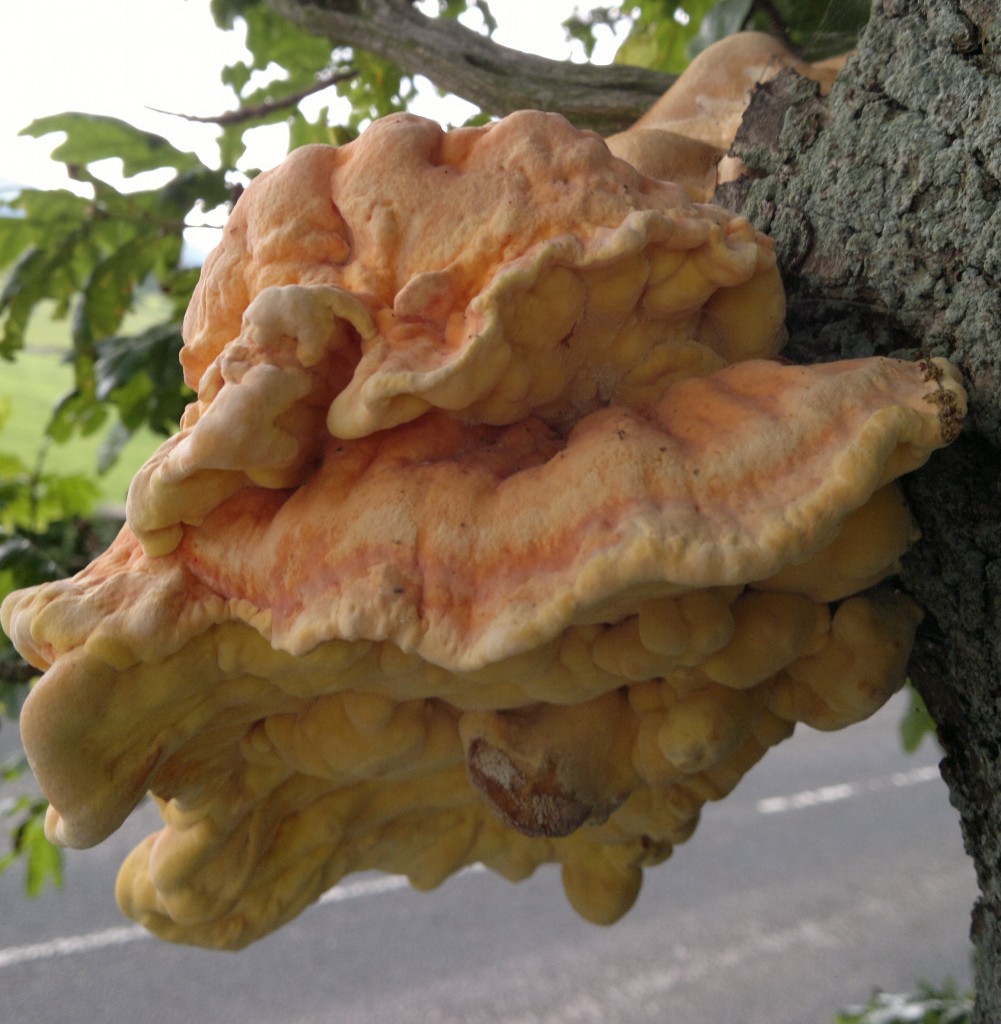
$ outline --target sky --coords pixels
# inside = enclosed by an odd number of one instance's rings
[[[35,118],[69,110],[108,114],[164,135],[181,148],[197,151],[206,163],[215,163],[214,129],[156,113],[154,109],[199,115],[215,115],[233,106],[233,94],[219,82],[219,69],[244,55],[242,32],[221,32],[212,21],[207,0],[34,0],[30,3],[8,1],[5,5],[0,53],[0,182],[48,188],[67,183],[60,166],[48,157],[59,136],[37,140],[18,136],[18,132]],[[594,6],[594,0],[492,0],[491,6],[501,26],[497,41],[554,57],[567,57],[570,50],[559,24],[577,8]],[[285,135],[281,128],[260,130],[247,164],[266,168],[278,162],[285,153]],[[429,105],[418,112],[441,117],[429,96]],[[330,93],[316,99],[318,107],[330,102]]]

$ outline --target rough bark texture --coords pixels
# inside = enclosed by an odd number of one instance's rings
[[[910,670],[938,724],[946,756],[942,769],[961,820],[965,845],[975,864],[982,895],[972,915],[978,1024],[1001,1022],[1001,500],[1001,289],[1001,205],[1001,59],[997,50],[1001,13],[996,4],[957,0],[884,0],[827,103],[818,99],[813,86],[790,75],[759,91],[742,127],[737,149],[761,177],[749,185],[727,187],[718,198],[742,210],[776,239],[790,294],[791,355],[810,360],[869,354],[946,355],[963,367],[971,394],[971,413],[965,436],[909,482],[910,498],[925,537],[906,563],[902,584],[928,611]]]
[[[883,0],[828,101],[820,100],[813,85],[788,74],[758,92],[736,145],[758,180],[721,189],[720,202],[743,211],[776,239],[790,295],[791,356],[808,362],[868,354],[947,355],[963,368],[972,398],[965,436],[910,480],[910,497],[925,536],[906,563],[902,584],[927,610],[912,665],[913,676],[938,724],[946,755],[942,766],[983,893],[972,915],[978,1024],[1001,1023],[1001,492],[1001,115],[1001,10],[995,0]],[[617,79],[600,69],[558,65],[504,50],[454,24],[422,17],[404,0],[266,0],[299,24],[337,42],[375,51],[498,114],[528,105],[562,112],[577,124],[611,131],[632,120],[665,82]]]
[[[269,6],[305,30],[330,40],[332,44],[370,51],[393,62],[410,74],[423,74],[444,90],[457,94],[496,116],[522,109],[541,109],[561,113],[578,126],[608,133],[621,130],[638,118],[670,86],[674,76],[623,65],[599,67],[555,61],[505,48],[454,21],[422,15],[409,0],[266,0]]]

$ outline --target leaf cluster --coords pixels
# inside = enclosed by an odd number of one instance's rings
[[[791,50],[807,60],[818,60],[850,49],[870,16],[870,0],[703,0],[634,0],[623,5],[597,8],[585,15],[577,14],[566,23],[568,32],[583,43],[588,57],[592,55],[596,41],[595,30],[598,26],[614,27],[626,19],[629,24],[629,33],[616,54],[616,63],[629,64],[679,74],[695,56],[714,42],[739,31],[754,30],[767,32],[782,40]]]
[[[221,81],[234,91],[237,106],[233,112],[213,119],[221,128],[218,140],[222,167],[235,169],[246,152],[248,130],[283,123],[289,131],[290,149],[312,142],[336,142],[330,124],[330,110],[325,106],[310,117],[301,105],[301,100],[354,74],[350,50],[332,51],[329,43],[297,28],[258,0],[212,0],[212,13],[217,25],[225,30],[243,26],[248,57],[221,69]]]
[[[86,474],[58,475],[45,472],[40,458],[30,467],[20,457],[0,451],[0,599],[12,590],[63,577],[79,571],[108,544],[121,524],[114,517],[93,517],[97,488],[92,476]],[[0,800],[0,817],[9,823],[10,847],[0,858],[0,874],[20,859],[25,863],[27,894],[36,896],[47,882],[61,884],[61,853],[45,839],[43,824],[46,802],[29,794]],[[16,720],[35,671],[18,656],[8,638],[0,633],[0,716]],[[16,782],[28,767],[22,756],[0,765],[0,780],[8,785]],[[0,405],[0,426],[9,410]]]
[[[906,752],[915,753],[922,745],[925,739],[930,738],[937,743],[937,727],[921,696],[909,680],[906,689],[908,700],[908,706],[899,726],[901,744]]]
[[[876,993],[865,1006],[848,1008],[837,1015],[835,1024],[969,1024],[973,1018],[974,1001],[972,995],[961,995],[952,982],[939,987],[923,983],[915,993],[902,994]]]
[[[0,874],[21,860],[25,867],[25,891],[30,898],[39,895],[48,883],[61,887],[63,878],[63,859],[61,851],[47,840],[44,833],[44,820],[47,804],[43,799],[23,794],[19,797],[0,800],[0,817],[9,822],[10,847],[7,853],[0,857]],[[0,779],[9,782],[20,776],[24,770],[22,765],[13,763],[0,766]]]
[[[224,173],[207,169],[195,155],[178,150],[165,139],[113,118],[68,112],[34,121],[24,132],[40,138],[57,132],[65,135],[52,156],[63,163],[82,194],[66,189],[47,191],[27,189],[11,198],[0,221],[0,271],[7,278],[0,294],[0,357],[9,361],[24,347],[29,320],[44,300],[53,303],[56,317],[68,320],[74,387],[56,406],[46,433],[58,442],[76,433],[91,434],[105,424],[109,408],[119,410],[119,445],[141,424],[165,434],[173,430],[185,399],[176,358],[180,342],[180,323],[198,272],[183,260],[183,231],[193,210],[215,208],[230,197]],[[167,320],[148,336],[131,336],[122,328],[140,293],[151,288],[167,300]],[[125,178],[155,171],[157,186],[124,191],[108,183],[96,173],[107,160],[118,160]],[[146,357],[141,364],[130,351],[135,345]]]

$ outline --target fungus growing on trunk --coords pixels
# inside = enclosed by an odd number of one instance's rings
[[[848,55],[810,64],[799,59],[779,41],[764,33],[748,31],[732,34],[704,49],[678,78],[673,86],[630,128],[607,139],[610,150],[648,176],[681,184],[694,201],[709,202],[718,184],[733,180],[745,172],[742,160],[728,155],[753,90],[787,69],[818,83],[820,91],[826,95]]]
[[[740,217],[690,202],[682,189],[644,176],[557,116],[525,112],[486,127],[450,131],[408,114],[385,118],[345,147],[306,147],[249,186],[205,267],[185,324],[184,371],[198,398],[131,486],[127,524],[112,547],[76,577],[13,594],[2,605],[3,626],[42,675],[24,707],[22,729],[28,757],[49,800],[48,835],[71,847],[99,843],[150,793],[165,821],[122,865],[116,896],[125,912],[162,937],[237,949],[289,920],[351,870],[397,871],[425,889],[475,861],[517,880],[545,862],[560,862],[569,899],[586,918],[607,924],[629,909],[643,873],[691,834],[703,803],[723,797],[758,758],[802,721],[832,729],[871,714],[901,683],[919,610],[903,595],[868,589],[892,573],[917,532],[893,482],[955,436],[964,412],[964,392],[948,364],[866,360],[802,368],[773,359],[782,344],[783,294],[771,244]]]

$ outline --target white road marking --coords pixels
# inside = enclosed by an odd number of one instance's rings
[[[757,802],[756,811],[762,814],[774,814],[826,804],[889,788],[902,788],[940,777],[938,766],[931,765],[853,783],[844,783],[799,792],[791,795],[766,798]],[[138,925],[116,927],[80,935],[60,937],[46,942],[0,949],[0,970],[27,962],[50,959],[87,952],[147,939],[152,935]],[[323,895],[318,902],[326,904],[373,896],[409,888],[409,882],[404,876],[386,876],[359,880],[335,887]],[[474,865],[460,873],[486,870],[480,865]]]
[[[936,765],[915,768],[905,772],[897,772],[890,775],[871,778],[857,783],[845,783],[806,790],[787,796],[777,796],[758,800],[756,810],[762,814],[772,814],[807,808],[851,798],[869,792],[874,792],[889,788],[902,788],[941,777]]]
[[[323,894],[318,900],[319,904],[337,902],[411,888],[409,880],[404,876],[393,875],[360,880],[350,883],[339,885]],[[458,877],[470,873],[482,872],[487,869],[481,864],[474,864],[461,869],[452,877]]]
[[[150,938],[150,934],[139,925],[117,927],[82,935],[57,938],[47,942],[10,948],[0,951],[0,969],[35,960],[43,960],[90,951]]]
[[[321,896],[318,902],[322,904],[344,901],[409,888],[409,880],[404,876],[395,875],[357,881],[343,885],[339,885],[329,890]]]
[[[81,935],[56,938],[50,941],[0,950],[0,969],[31,961],[48,959],[81,953],[151,938],[151,934],[139,925],[116,927]],[[409,882],[404,876],[388,876],[377,878],[360,880],[336,887],[320,897],[319,903],[338,902],[381,894],[409,887]]]

